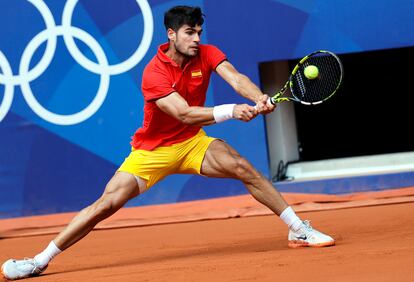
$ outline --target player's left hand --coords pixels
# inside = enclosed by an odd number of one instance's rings
[[[270,106],[267,102],[269,98],[269,96],[265,94],[261,96],[257,102],[256,107],[254,107],[258,110],[258,114],[266,114],[270,113],[274,111],[276,107],[276,105],[271,104]]]
[[[236,104],[233,111],[233,117],[236,119],[247,122],[255,118],[258,114],[258,112],[255,107],[251,106],[247,104]]]

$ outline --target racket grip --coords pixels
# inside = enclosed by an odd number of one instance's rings
[[[269,97],[267,101],[267,105],[270,106],[272,106],[276,104],[272,99],[272,97]],[[258,109],[256,104],[254,107],[256,110]]]
[[[273,100],[272,97],[269,97],[267,101],[267,105],[270,106],[272,106],[276,104]]]

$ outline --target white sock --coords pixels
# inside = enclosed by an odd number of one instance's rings
[[[280,216],[281,220],[285,222],[292,231],[298,231],[302,225],[303,224],[301,219],[297,216],[293,209],[289,206],[282,212]]]
[[[54,257],[62,252],[55,244],[53,241],[51,241],[45,250],[40,253],[34,257],[34,258],[38,264],[38,266],[42,268],[48,264]]]

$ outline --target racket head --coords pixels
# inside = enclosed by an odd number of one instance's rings
[[[332,97],[336,93],[342,82],[343,78],[343,66],[338,56],[329,51],[324,50],[320,50],[312,53],[302,59],[295,67],[289,79],[289,86],[293,100],[308,105],[316,105],[321,103]],[[319,71],[318,77],[309,80],[304,74],[304,70],[308,65],[313,65],[317,67]]]

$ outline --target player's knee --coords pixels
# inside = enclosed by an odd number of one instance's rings
[[[115,206],[112,200],[107,197],[103,196],[96,204],[95,209],[94,215],[95,213],[95,217],[100,219],[105,218],[109,216],[115,212],[116,210]]]
[[[258,172],[247,160],[242,157],[236,157],[233,168],[231,173],[235,176],[234,177],[240,180],[246,184],[251,184],[255,183],[261,179],[261,175]]]
[[[250,164],[247,160],[242,157],[236,157],[234,161],[234,172],[238,178],[242,179],[251,175],[252,169],[251,165]]]

